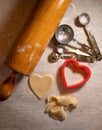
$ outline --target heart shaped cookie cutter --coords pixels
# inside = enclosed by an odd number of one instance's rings
[[[89,69],[90,68],[84,65],[80,65],[78,61],[72,58],[68,58],[70,59],[67,59],[64,63],[61,68],[61,79],[65,87],[65,88],[69,89],[67,88],[77,88],[83,86],[89,79],[91,75],[91,70]],[[77,69],[81,70],[83,73],[84,79],[74,84],[70,85],[68,84],[66,78],[68,76],[65,76],[65,68],[68,66],[72,67],[72,66]],[[80,73],[82,76],[82,73],[81,72],[77,72]]]

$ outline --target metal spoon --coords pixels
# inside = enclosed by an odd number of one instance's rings
[[[58,47],[57,45],[56,52],[52,52],[49,56],[49,61],[53,63],[57,62],[59,59],[63,59],[72,58],[77,59],[79,61],[88,62],[92,62],[90,63],[94,62],[94,58],[91,56],[87,56],[79,54],[78,54],[74,52],[69,51],[69,49],[65,48],[67,47],[63,45],[59,45]]]
[[[3,101],[7,99],[8,97],[9,99],[9,97],[13,92],[15,87],[15,83],[17,72],[13,71],[9,76],[9,77],[6,78],[0,86],[0,101]]]
[[[57,41],[61,44],[65,45],[69,43],[71,40],[72,42],[72,40],[74,36],[74,31],[73,30],[69,25],[63,24],[64,25],[60,25],[57,29],[55,33],[55,37]]]
[[[102,59],[102,55],[100,51],[97,43],[96,42],[95,38],[87,28],[87,24],[88,25],[90,21],[90,17],[87,13],[83,13],[79,15],[79,21],[82,26],[83,26],[86,33],[89,39],[91,47],[92,47],[95,53],[96,57],[97,60],[101,60]]]
[[[55,33],[55,37],[58,42],[63,45],[68,45],[72,47],[75,49],[78,49],[90,55],[93,55],[93,51],[90,47],[85,44],[80,43],[80,42],[73,38],[74,36],[74,32],[72,28],[68,25],[64,24],[65,25],[60,25],[56,31]],[[71,41],[72,41],[81,47],[78,47],[80,48],[71,45],[68,43]]]
[[[92,56],[84,56],[86,55],[77,54],[76,52],[70,51],[69,52],[69,48],[68,50],[65,46],[62,45],[57,46],[57,49],[56,50],[58,51],[56,52],[60,54],[60,58],[62,59],[71,58],[77,59],[79,61],[88,62],[92,62],[90,63],[94,62],[94,57]],[[63,54],[67,54],[68,55],[63,55]]]

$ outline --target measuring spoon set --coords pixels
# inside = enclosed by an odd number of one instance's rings
[[[56,47],[56,51],[52,52],[49,56],[49,61],[52,62],[57,62],[60,58],[62,59],[73,58],[79,61],[88,62],[90,63],[91,62],[93,63],[94,61],[98,61],[102,59],[102,55],[100,51],[94,36],[91,33],[87,28],[87,24],[88,25],[90,21],[90,17],[87,13],[83,13],[81,14],[80,14],[78,18],[79,22],[82,26],[84,29],[89,40],[90,41],[89,46],[80,42],[74,38],[74,32],[71,26],[70,26],[66,24],[60,25],[55,32],[55,37],[56,41],[60,44],[57,46]],[[76,50],[80,50],[80,51],[85,53],[83,54],[79,54],[76,52],[70,51],[68,47],[70,47]],[[75,43],[73,44],[75,45],[71,45],[71,42]],[[76,45],[78,46],[80,47],[76,47]]]

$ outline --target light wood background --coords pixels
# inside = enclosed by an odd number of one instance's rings
[[[0,130],[97,130],[101,130],[102,128],[102,71],[102,61],[96,62],[92,64],[86,63],[81,63],[89,66],[92,72],[92,75],[89,81],[80,89],[76,91],[72,92],[68,92],[62,91],[61,86],[58,81],[59,79],[58,73],[59,69],[63,62],[63,60],[59,60],[58,62],[52,64],[48,62],[48,56],[53,50],[53,45],[54,41],[52,40],[49,44],[41,58],[35,69],[32,73],[36,73],[43,74],[48,73],[53,75],[55,79],[55,82],[52,89],[48,93],[45,98],[40,100],[33,94],[29,88],[28,81],[28,77],[24,76],[19,76],[17,80],[16,88],[12,96],[7,100],[3,102],[0,102]],[[3,64],[5,58],[9,50],[26,20],[35,3],[35,0],[12,0],[14,1],[9,0],[3,1],[5,0],[0,0],[0,82],[2,82],[9,74],[11,70]],[[82,42],[87,43],[87,40],[83,30],[83,28],[76,26],[75,22],[75,18],[81,13],[85,12],[90,13],[91,21],[88,27],[92,32],[94,34],[101,51],[102,53],[102,45],[101,41],[102,37],[102,0],[90,0],[92,1],[86,0],[73,0],[65,15],[62,20],[60,24],[69,24],[74,30],[75,34],[75,38]],[[77,98],[79,103],[76,109],[70,112],[68,110],[67,113],[68,117],[62,122],[54,120],[44,113],[45,107],[45,100],[47,96],[53,94],[60,95],[64,94],[73,96]]]

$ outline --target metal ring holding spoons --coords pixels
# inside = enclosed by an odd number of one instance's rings
[[[58,61],[60,57],[60,55],[56,52],[52,52],[49,56],[48,58],[50,62],[50,63],[54,63]]]

